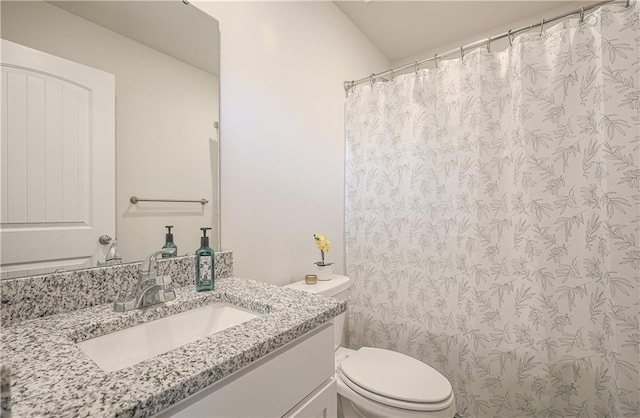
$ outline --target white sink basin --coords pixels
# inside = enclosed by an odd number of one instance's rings
[[[77,344],[100,368],[106,371],[116,371],[133,365],[228,328],[250,320],[260,315],[259,314],[227,303],[216,303],[191,310],[84,341]]]

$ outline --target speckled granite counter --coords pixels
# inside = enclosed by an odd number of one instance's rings
[[[114,313],[110,304],[23,322],[2,330],[2,362],[11,367],[11,412],[14,417],[33,416],[118,416],[150,416],[223,378],[335,317],[346,309],[346,302],[244,279],[231,277],[216,280],[216,291],[196,293],[191,285],[177,289],[177,300],[142,310]],[[214,302],[227,302],[262,313],[259,317],[116,372],[104,372],[77,347],[74,343]]]

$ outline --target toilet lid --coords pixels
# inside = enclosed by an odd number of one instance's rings
[[[366,390],[383,398],[420,404],[439,403],[449,399],[452,394],[452,387],[448,380],[436,370],[424,363],[407,355],[393,351],[368,347],[363,347],[343,361],[340,366],[343,376],[355,384]]]

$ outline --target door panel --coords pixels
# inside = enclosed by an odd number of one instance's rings
[[[27,139],[27,200],[28,204],[27,213],[27,219],[29,223],[45,223],[45,212],[46,206],[40,202],[46,202],[47,193],[45,172],[46,166],[46,134],[45,117],[46,113],[45,100],[45,89],[46,81],[40,78],[32,77],[27,77],[27,124],[28,128]]]
[[[97,238],[105,233],[115,237],[115,142],[114,75],[3,40],[2,45],[2,185],[1,263],[3,272],[54,266],[58,268],[65,266],[94,265],[104,251]]]

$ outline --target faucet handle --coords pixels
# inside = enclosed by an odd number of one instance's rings
[[[153,253],[144,260],[139,270],[141,274],[150,275],[157,273],[157,260],[161,255],[166,254],[175,254],[177,248],[167,248],[159,250]]]

